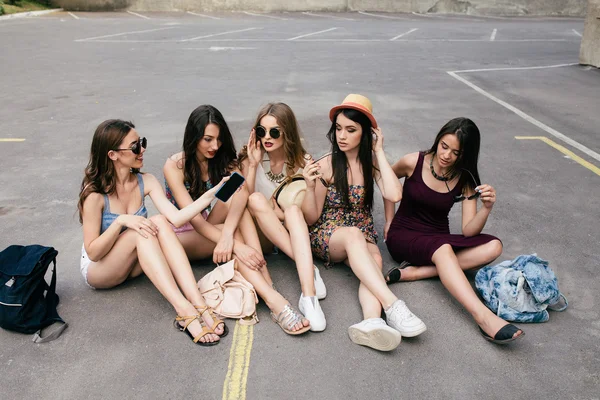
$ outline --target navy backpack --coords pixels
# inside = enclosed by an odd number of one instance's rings
[[[65,329],[67,325],[58,314],[56,309],[59,299],[55,292],[56,282],[56,257],[58,253],[54,248],[37,245],[25,246],[13,245],[0,252],[0,327],[9,330],[25,333],[35,333],[33,341],[39,343],[56,339]],[[62,322],[61,326],[49,335],[43,338],[40,335],[41,330],[56,322]],[[46,283],[45,276],[51,262],[54,266],[50,284]]]

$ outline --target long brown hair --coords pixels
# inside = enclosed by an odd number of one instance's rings
[[[83,204],[86,199],[91,193],[112,194],[116,188],[116,181],[114,164],[108,155],[109,151],[117,149],[130,131],[135,128],[134,123],[118,119],[111,119],[103,122],[97,127],[93,137],[92,142],[89,161],[85,169],[80,191],[78,204],[79,218],[80,223],[82,223]],[[132,169],[132,173],[139,173],[138,169]]]
[[[285,157],[285,162],[288,175],[293,175],[298,168],[304,167],[305,163],[304,156],[307,153],[302,144],[301,133],[296,117],[291,108],[285,103],[280,102],[276,103],[269,103],[260,110],[253,127],[259,126],[262,118],[268,115],[273,116],[277,121],[278,125],[282,131],[283,145]],[[243,146],[238,156],[238,160],[241,169],[242,161],[248,156],[247,151],[247,146]]]

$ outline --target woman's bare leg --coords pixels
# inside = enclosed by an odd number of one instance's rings
[[[507,322],[497,316],[480,301],[467,279],[451,246],[447,244],[440,247],[433,255],[432,259],[435,264],[438,271],[441,282],[455,299],[472,315],[476,322],[489,336],[493,337]],[[519,336],[523,331],[518,331],[513,337]]]
[[[384,309],[388,308],[398,299],[391,291],[388,287],[384,279],[379,266],[368,246],[368,244],[361,230],[354,227],[343,227],[337,229],[332,235],[329,242],[329,252],[331,260],[335,262],[343,261],[348,259],[348,263],[354,273],[365,287],[375,296]]]
[[[178,238],[167,219],[162,215],[157,215],[150,218],[158,228],[158,238],[160,246],[177,284],[187,299],[192,305],[202,307],[206,306],[204,299],[200,293],[186,253]],[[213,326],[214,322],[209,313],[203,313],[202,318],[209,327]],[[215,333],[220,336],[224,331],[224,324],[219,324],[215,329]]]
[[[122,283],[129,275],[136,264],[135,257],[139,261],[139,265],[154,285],[173,307],[178,315],[187,316],[192,316],[198,313],[190,301],[183,295],[179,289],[163,252],[157,236],[152,236],[145,238],[133,230],[127,230],[118,238],[110,252],[101,261],[90,264],[87,277],[89,284],[97,288],[110,288]],[[195,336],[201,333],[202,327],[198,321],[194,321],[188,326],[189,331]],[[208,334],[199,341],[206,342],[218,341],[219,337],[214,334]]]
[[[251,211],[255,217],[262,232],[267,238],[293,260],[295,261],[298,272],[303,295],[306,297],[312,297],[316,295],[314,284],[314,267],[310,245],[308,229],[301,210],[295,205],[290,207],[284,211],[285,219],[284,218],[285,228],[281,223],[265,197],[260,193],[254,193],[250,196],[248,204]]]
[[[382,307],[380,302],[375,295],[373,295],[363,283],[360,283],[359,288],[359,299],[363,313],[363,319],[380,318]],[[383,261],[379,249],[375,244],[367,243],[368,248],[379,269],[379,273],[381,273]],[[344,262],[349,265],[347,258]]]
[[[456,254],[461,270],[471,270],[488,264],[500,256],[502,252],[502,243],[498,240],[493,240],[485,244],[471,248],[459,250]],[[436,266],[409,266],[401,270],[401,281],[413,281],[431,278],[439,276]]]
[[[268,307],[275,315],[279,315],[279,314],[289,302],[266,281],[263,275],[260,271],[254,270],[239,261],[238,265],[238,269],[242,276],[253,285],[257,293],[265,302]],[[309,326],[309,322],[307,319],[303,318],[301,323],[296,324],[291,330],[294,331],[301,329],[306,326]]]

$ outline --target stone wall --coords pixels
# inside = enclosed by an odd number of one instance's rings
[[[600,0],[589,0],[588,8],[582,41],[580,51],[580,56],[579,60],[581,64],[594,66],[600,68]]]
[[[306,0],[302,1],[288,0],[54,0],[54,4],[67,10],[94,11],[124,9],[135,11],[234,11],[239,10],[268,12],[273,11],[358,11],[440,13],[461,13],[473,15],[507,15],[558,16],[584,16],[586,9],[586,0]]]

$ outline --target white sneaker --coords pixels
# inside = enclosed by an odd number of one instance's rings
[[[314,270],[314,282],[316,294],[316,297],[320,300],[324,299],[327,295],[327,291],[324,282],[321,277],[318,269],[315,265]]]
[[[310,330],[315,332],[319,332],[325,330],[326,326],[326,320],[323,312],[320,306],[318,298],[316,296],[310,297],[304,297],[302,293],[299,300],[299,309],[302,314],[310,321]]]
[[[414,337],[426,331],[426,325],[416,316],[409,310],[404,301],[400,300],[396,300],[385,313],[387,318],[387,324],[401,333],[402,336],[407,337]]]
[[[401,341],[402,336],[398,331],[388,326],[382,318],[372,318],[353,325],[348,328],[348,333],[352,341],[357,344],[370,347],[377,350],[384,351],[390,351],[398,347]]]

